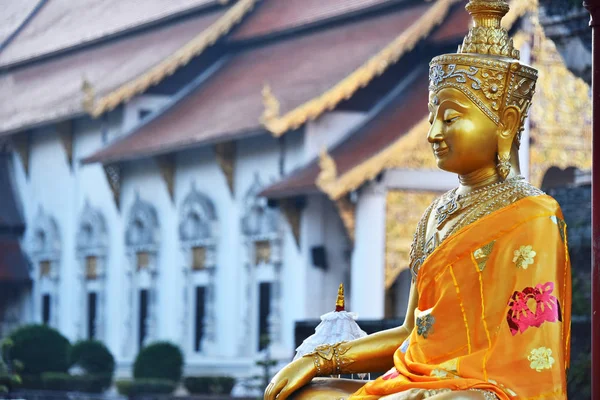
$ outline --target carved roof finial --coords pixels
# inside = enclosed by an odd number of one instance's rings
[[[263,104],[265,108],[261,117],[261,123],[265,124],[278,118],[280,114],[280,104],[274,95],[269,84],[265,83],[262,90]]]
[[[91,83],[84,77],[82,83],[81,89],[83,93],[83,106],[86,111],[91,114],[93,112],[95,101],[95,91]]]

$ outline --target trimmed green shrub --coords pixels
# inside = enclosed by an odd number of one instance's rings
[[[107,347],[102,342],[95,340],[84,340],[78,342],[73,345],[69,354],[70,367],[76,365],[87,371],[85,372],[92,375],[108,375],[113,376],[115,368],[115,361],[113,356]]]
[[[79,375],[71,376],[69,387],[69,391],[75,391],[87,393],[102,393],[110,387],[112,383],[112,379],[107,379],[107,375],[92,375],[89,374],[85,375]]]
[[[46,372],[41,375],[42,386],[43,385],[44,390],[64,391],[70,390],[71,377],[68,373]]]
[[[183,355],[179,347],[168,342],[156,342],[142,349],[137,356],[135,361],[133,374],[136,381],[140,379],[152,379],[167,380],[178,383],[181,379],[184,360]]]
[[[20,328],[11,333],[9,337],[13,340],[13,345],[10,351],[10,360],[14,362],[17,359],[23,366],[22,375],[39,375],[45,372],[58,372],[67,373],[69,366],[68,358],[70,347],[69,341],[58,331],[45,325],[28,325]],[[25,388],[26,379],[22,379]]]
[[[192,376],[184,378],[184,385],[187,391],[192,394],[230,394],[235,384],[235,378],[224,376],[216,376],[212,377],[202,376]]]
[[[0,393],[4,393],[11,392],[16,387],[20,386],[21,382],[21,378],[18,374],[22,367],[21,362],[10,362],[10,352],[15,343],[8,337],[0,341]]]
[[[171,394],[176,390],[177,383],[169,380],[161,379],[137,379],[133,381],[125,380],[120,380],[116,382],[117,389],[120,394],[131,398],[143,394]]]
[[[75,343],[72,347],[69,356],[69,360],[70,366],[77,366],[83,369],[87,374],[75,377],[74,386],[79,391],[85,392],[100,393],[107,389],[111,386],[115,367],[115,361],[113,356],[105,345],[101,342],[94,340],[85,340]]]
[[[18,375],[10,374],[0,374],[0,393],[4,393],[12,391],[13,389],[21,386],[21,379]]]
[[[20,387],[24,389],[37,390],[44,390],[44,385],[40,374],[21,374],[21,383]]]
[[[151,394],[172,394],[175,390],[177,386],[177,383],[169,380],[163,379],[137,379],[132,382],[131,390],[130,395]]]

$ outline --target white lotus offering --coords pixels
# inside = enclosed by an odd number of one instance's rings
[[[340,342],[349,341],[363,337],[367,335],[359,326],[356,321],[358,314],[345,311],[344,290],[343,284],[339,285],[335,311],[325,314],[321,316],[321,322],[315,329],[315,333],[306,339],[296,350],[295,360],[305,355],[314,351],[316,347],[327,344],[332,345]]]

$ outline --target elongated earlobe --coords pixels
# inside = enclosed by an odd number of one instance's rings
[[[498,149],[497,170],[500,177],[504,180],[510,173],[511,166],[510,157],[513,141],[518,131],[520,119],[520,112],[515,106],[510,106],[505,109],[498,127]]]

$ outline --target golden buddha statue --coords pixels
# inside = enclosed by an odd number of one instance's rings
[[[518,62],[519,54],[499,22],[509,9],[505,0],[471,0],[466,7],[475,22],[457,53],[437,56],[430,62],[429,111],[431,127],[428,136],[439,168],[458,174],[459,186],[434,201],[425,212],[417,228],[412,245],[410,266],[413,276],[405,322],[402,326],[348,342],[323,346],[280,369],[265,391],[265,400],[304,399],[320,400],[429,399],[566,399],[566,370],[569,358],[571,285],[565,225],[559,206],[553,199],[529,184],[520,175],[518,152],[523,124],[533,96],[537,71]],[[381,377],[370,382],[339,379],[312,379],[335,375],[386,371]]]

